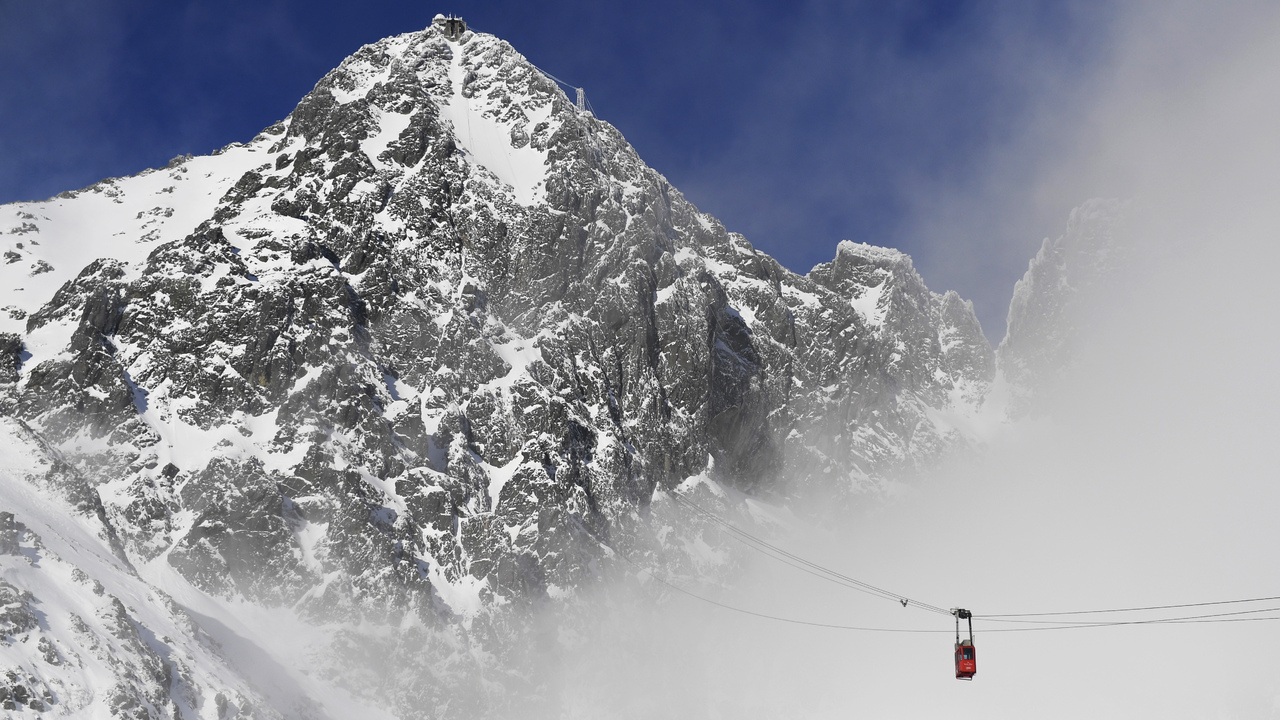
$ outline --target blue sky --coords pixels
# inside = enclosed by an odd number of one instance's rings
[[[462,15],[478,30],[500,35],[542,68],[585,88],[598,115],[616,125],[648,161],[699,206],[798,273],[831,258],[841,238],[892,246],[909,253],[933,290],[954,289],[974,301],[989,337],[1000,339],[1009,295],[1043,236],[1058,233],[1071,206],[1088,196],[1032,197],[1029,188],[1046,148],[1059,145],[1074,105],[1106,60],[1113,17],[1099,2],[673,2],[377,2],[360,5],[310,0],[191,2],[0,0],[0,202],[35,199],[164,163],[179,153],[202,153],[248,137],[286,115],[319,78],[362,44],[424,26],[437,11]]]

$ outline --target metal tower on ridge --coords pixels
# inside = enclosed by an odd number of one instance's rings
[[[446,38],[456,41],[467,31],[467,27],[466,23],[462,18],[451,15],[447,16],[438,13],[433,19],[433,25],[441,29]]]

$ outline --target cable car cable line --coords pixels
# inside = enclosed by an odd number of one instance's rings
[[[1182,616],[1167,619],[1155,618],[1132,621],[1115,620],[1111,621],[1102,620],[1084,621],[1060,620],[1037,620],[992,618],[988,616],[974,615],[974,618],[988,622],[1030,624],[1060,627],[1081,626],[1095,627],[1124,624],[1157,623],[1167,621],[1183,621],[1192,619],[1234,616],[1256,614],[1271,612],[1280,612],[1280,607],[1267,607],[1258,609],[1202,615]]]
[[[875,596],[899,602],[904,602],[904,607],[909,604],[931,612],[951,616],[951,611],[869,584],[808,560],[753,535],[674,492],[669,495],[678,503],[682,504],[725,528],[749,547],[772,557],[764,548],[811,569],[801,568],[781,558],[774,558],[792,566],[841,585]]]
[[[818,571],[818,576],[840,584],[853,587],[869,594],[898,602],[906,601],[924,609],[941,614],[951,615],[950,611],[883,589],[848,576],[808,560],[759,538],[706,510],[686,498],[673,494],[673,499],[725,528],[750,547],[765,554],[764,548]]]
[[[644,573],[657,582],[670,589],[686,596],[716,607],[749,616],[791,624],[830,629],[871,632],[927,634],[949,633],[950,630],[863,627],[803,620],[754,611],[721,602],[684,588],[659,576],[657,572],[638,563],[588,531],[588,535],[609,552]]]
[[[1280,621],[1280,615],[1256,616],[1260,613],[1280,612],[1280,606],[1197,615],[1129,620],[1092,621],[1024,619],[1030,617],[1069,617],[1087,614],[1167,610],[1194,607],[1209,607],[1280,599],[1276,598],[1254,598],[1227,601],[1084,611],[1073,613],[1034,613],[999,616],[978,616],[979,621],[1024,625],[1020,627],[1000,627],[982,630],[993,633],[1055,631],[1142,625],[1201,624],[1214,623]],[[751,548],[785,564],[834,583],[879,597],[899,601],[905,609],[911,600],[809,561],[763,540],[672,492],[673,499],[728,530],[731,535]],[[866,627],[811,621],[759,612],[721,602],[684,588],[659,576],[654,570],[641,566],[584,527],[587,533],[603,548],[671,590],[714,607],[757,618],[789,624],[833,630],[892,633],[935,634],[948,631],[930,629]],[[973,622],[976,617],[969,610],[957,608],[950,611],[916,602],[923,609],[951,615],[955,618],[956,638],[954,648],[955,676],[957,680],[971,681],[977,672]],[[960,619],[967,620],[968,638],[961,638]]]
[[[1280,620],[1280,616],[1270,617],[1234,617],[1240,615],[1280,611],[1280,606],[1235,612],[1122,621],[1081,621],[1065,620],[1047,621],[1025,620],[1019,618],[1164,610],[1271,601],[1280,601],[1280,596],[1222,601],[1068,612],[1008,614],[973,614],[972,619],[987,622],[1035,625],[1039,627],[987,628],[982,632],[1021,632],[1112,627],[1125,625],[1180,624]],[[670,496],[676,501],[728,530],[738,540],[751,548],[785,564],[831,582],[876,596],[901,602],[905,601],[936,613],[951,615],[955,613],[883,589],[855,579],[796,555],[755,536],[672,491]],[[663,580],[650,570],[646,570],[654,579],[676,591],[707,603],[747,615],[796,624],[839,629],[885,632],[939,632],[928,630],[893,628],[872,628],[806,621],[770,615],[725,604],[697,594]],[[629,563],[636,565],[620,553],[613,551]]]
[[[1007,618],[1040,617],[1078,615],[1147,611],[1196,607],[1276,601],[1280,601],[1280,596],[1181,604],[1154,606],[1055,612],[1025,613],[995,613],[976,616],[984,619]]]
[[[839,585],[844,587],[869,594],[873,596],[898,602],[905,602],[900,596],[884,593],[874,592],[858,585],[850,583],[843,579],[835,578],[828,574],[813,569],[800,562],[791,560],[784,556],[774,553],[783,551],[774,551],[751,544],[751,540],[735,535],[735,539],[752,549],[788,566],[819,578]]]
[[[1257,621],[1275,621],[1280,620],[1280,616],[1256,617],[1223,617],[1234,613],[1167,618],[1060,625],[1014,628],[995,628],[983,630],[984,633],[1007,632],[1030,632],[1056,630],[1067,630],[1142,625],[1187,624],[1198,624]],[[1259,612],[1280,611],[1280,608],[1270,608]]]
[[[950,634],[952,630],[940,629],[868,627],[805,620],[755,611],[722,602],[687,589],[663,578],[655,571],[638,563],[591,533],[587,533],[601,547],[664,586],[678,593],[714,607],[757,618],[796,625],[836,630],[867,632],[920,634]],[[1027,632],[1096,628],[1130,625],[1171,624],[1196,624],[1245,621],[1280,621],[1280,616],[1243,618],[1237,617],[1226,617],[1237,613],[1215,614],[1144,620],[1101,622],[1096,623],[1007,628],[993,628],[982,631],[990,633]],[[1279,607],[1256,612],[1280,611]],[[982,616],[973,615],[973,619],[982,620]]]

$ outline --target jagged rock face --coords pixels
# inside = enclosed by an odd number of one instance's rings
[[[1069,365],[1083,333],[1085,323],[1106,299],[1107,291],[1130,256],[1129,244],[1124,241],[1127,218],[1132,211],[1127,201],[1093,199],[1071,212],[1065,232],[1054,240],[1046,238],[1021,280],[1016,284],[1008,315],[1007,333],[997,349],[999,369],[1011,392],[1009,412],[1016,415],[1035,411],[1036,397],[1053,389],[1056,380]]]
[[[27,239],[9,273],[25,272],[33,288],[66,277],[52,297],[11,299],[0,337],[0,378],[10,407],[96,488],[105,522],[139,565],[164,563],[206,594],[293,607],[312,619],[391,621],[407,612],[429,627],[500,604],[538,603],[598,578],[610,544],[660,552],[674,541],[652,536],[639,519],[655,495],[700,475],[751,493],[787,497],[835,490],[847,497],[866,480],[926,462],[960,439],[934,415],[974,407],[993,374],[993,356],[968,302],[929,291],[904,254],[843,242],[835,259],[804,276],[793,274],[687,202],[606,123],[576,109],[554,85],[502,40],[469,32],[451,40],[436,26],[364,47],[316,85],[289,117],[250,142],[208,158],[178,159],[166,169],[11,209],[15,236]],[[105,255],[76,272],[36,257],[75,209],[101,218]]]
[[[994,359],[970,303],[952,292],[940,296],[928,290],[907,256],[894,250],[843,242],[834,261],[814,267],[808,277],[833,294],[818,313],[803,315],[805,327],[820,328],[836,316],[828,307],[847,297],[855,312],[842,315],[829,331],[834,337],[812,346],[810,363],[818,387],[834,387],[832,392],[809,393],[805,399],[814,407],[800,433],[829,443],[823,454],[836,459],[835,467],[852,465],[874,474],[888,465],[937,456],[953,438],[930,417],[930,410],[978,404],[994,375]],[[829,421],[836,417],[838,432],[830,433]]]

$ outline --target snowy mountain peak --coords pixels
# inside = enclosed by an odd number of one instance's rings
[[[963,427],[993,375],[991,352],[968,302],[929,291],[905,254],[842,242],[833,261],[797,276],[691,205],[608,124],[586,113],[504,41],[437,18],[429,28],[364,46],[321,80],[290,114],[249,142],[39,202],[0,206],[0,405],[8,416],[6,490],[43,485],[72,502],[28,497],[13,513],[49,547],[66,542],[118,565],[61,556],[124,602],[125,614],[106,608],[116,629],[131,627],[180,679],[128,690],[155,717],[225,717],[247,702],[291,718],[308,697],[337,717],[414,714],[423,703],[475,702],[475,716],[517,700],[485,690],[495,676],[537,686],[537,674],[516,661],[537,631],[532,609],[570,605],[601,579],[635,572],[614,549],[623,548],[660,569],[718,571],[694,541],[706,523],[678,511],[670,496],[686,493],[730,516],[752,503],[829,494],[840,505],[969,441]],[[39,688],[56,687],[32,633],[6,658]],[[412,682],[362,683],[344,670],[360,656],[390,657]],[[54,699],[108,697],[110,676],[58,676]],[[205,675],[184,676],[177,662],[205,667],[198,645],[207,632],[225,649]],[[57,472],[13,464],[37,445]],[[92,653],[90,635],[58,634],[68,652]],[[38,586],[39,569],[13,574],[18,591]],[[133,674],[153,661],[139,648]],[[251,683],[261,668],[272,690]]]

